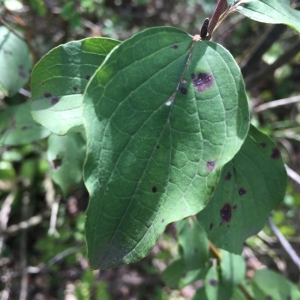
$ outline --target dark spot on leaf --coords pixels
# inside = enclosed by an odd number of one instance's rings
[[[261,147],[265,148],[267,145],[265,142],[262,142],[260,143]]]
[[[162,223],[164,223],[164,221],[166,220],[162,219]]]
[[[18,68],[21,70],[25,69],[24,68],[24,66],[22,65],[18,65]]]
[[[73,91],[76,92],[77,92],[78,88],[77,90],[77,87],[73,87]]]
[[[187,274],[185,273],[183,273],[182,276],[182,278],[185,278]]]
[[[225,177],[225,180],[228,181],[230,180],[232,175],[230,174],[232,173],[228,172],[227,173]]]
[[[44,96],[46,98],[51,98],[52,96],[52,94],[50,93],[45,93]]]
[[[212,223],[210,223],[210,228],[208,229],[212,230],[214,224]]]
[[[273,299],[272,296],[268,295],[266,296],[266,300],[272,300]]]
[[[235,211],[237,207],[237,205],[234,205],[233,208]]]
[[[213,82],[213,75],[210,73],[199,73],[197,77],[193,79],[193,83],[194,87],[199,91],[197,92],[203,92],[212,86]]]
[[[175,45],[171,46],[171,48],[176,49],[178,49],[178,45]]]
[[[280,150],[277,148],[273,148],[272,151],[271,158],[274,159],[279,159],[281,157]]]
[[[44,82],[41,83],[44,87],[45,83]]]
[[[4,49],[3,51],[5,55],[12,55],[12,52],[10,51],[8,51]]]
[[[195,79],[195,74],[191,74],[191,78],[194,79]]]
[[[227,225],[227,228],[231,227],[229,226],[231,225]]]
[[[218,283],[217,280],[213,279],[210,279],[209,282],[210,285],[214,287],[217,286]]]
[[[26,79],[27,77],[28,76],[24,73],[26,72],[20,71],[18,72],[20,73],[18,73],[21,78]]]
[[[194,252],[197,253],[198,251],[198,249],[196,248],[194,248]]]
[[[28,128],[28,126],[24,125],[23,127],[22,125],[22,130],[27,130]]]
[[[54,105],[58,103],[59,101],[58,97],[52,97],[51,100],[50,99],[52,105]]]
[[[220,222],[219,226],[222,226],[223,224],[224,223]]]
[[[229,203],[225,203],[220,211],[220,215],[223,221],[228,222],[231,220],[231,205]]]
[[[288,295],[286,298],[286,300],[291,300],[292,299],[291,296]]]
[[[206,164],[206,168],[207,166],[208,171],[212,171],[215,167],[215,162],[212,161],[208,161]]]
[[[155,147],[158,149],[161,147],[158,145]]]
[[[90,75],[86,75],[85,79],[86,77],[86,80],[88,80],[92,77]]]
[[[152,192],[155,193],[157,192],[157,187],[153,186],[155,187],[152,187]]]
[[[186,94],[187,93],[187,89],[186,88],[182,88],[179,90],[183,93],[181,94]]]
[[[63,153],[59,153],[55,159],[51,161],[50,160],[50,164],[51,168],[56,170],[60,167],[62,166],[63,162]]]
[[[239,192],[239,196],[240,194],[241,196],[245,194],[246,194],[246,190],[244,188],[240,188],[238,192]]]

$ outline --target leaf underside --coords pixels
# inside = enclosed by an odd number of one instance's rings
[[[35,120],[54,133],[59,135],[63,135],[70,132],[76,132],[83,131],[82,107],[83,95],[84,90],[89,80],[111,50],[120,43],[118,41],[106,38],[87,38],[79,41],[73,41],[55,48],[48,53],[38,62],[33,70],[32,75],[31,87],[32,93],[32,114]]]
[[[251,125],[248,136],[239,152],[235,156],[232,161],[225,165],[221,174],[218,185],[209,203],[197,216],[198,221],[205,229],[209,238],[216,246],[228,251],[239,254],[242,252],[242,245],[244,240],[260,231],[265,224],[271,211],[279,205],[283,199],[287,184],[287,177],[283,162],[280,156],[279,150],[272,140]]]
[[[87,134],[87,158],[84,169],[85,182],[90,194],[90,203],[87,211],[86,232],[89,259],[91,267],[104,269],[139,260],[148,254],[167,224],[198,212],[205,206],[215,188],[221,170],[224,164],[231,160],[242,144],[248,131],[249,111],[242,77],[239,69],[229,52],[219,45],[211,42],[195,41],[186,33],[177,29],[165,27],[146,30],[132,37],[113,50],[91,80],[84,96],[84,117]]]
[[[265,0],[258,0],[236,1],[228,1],[229,8],[236,5],[235,10],[248,17],[254,20],[261,22],[275,24],[285,24],[300,32],[300,12],[290,7],[289,2],[291,1]]]

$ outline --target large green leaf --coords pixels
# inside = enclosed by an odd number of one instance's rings
[[[32,59],[29,48],[25,41],[20,38],[15,34],[4,26],[0,26],[0,71],[1,69],[0,78],[0,100],[4,96],[12,96],[16,94],[20,88],[22,88],[26,84],[29,79],[32,67]]]
[[[260,22],[276,24],[285,24],[300,32],[300,11],[291,8],[287,3],[287,1],[281,0],[246,0],[236,1],[228,0],[228,4],[230,8],[235,10],[248,17],[252,19]]]
[[[23,104],[10,106],[5,108],[6,109],[0,112],[0,145],[4,144],[7,145],[20,145],[33,142],[44,138],[48,136],[50,132],[39,124],[34,121],[31,115],[30,110],[30,103],[25,103]]]
[[[283,199],[287,184],[287,175],[278,149],[272,140],[260,132],[253,126],[251,126],[247,139],[240,150],[233,159],[224,167],[216,190],[212,198],[206,207],[197,216],[199,223],[203,226],[207,233],[209,239],[219,247],[228,251],[239,254],[241,253],[243,241],[250,236],[257,233],[264,225],[272,209],[276,208]]]
[[[64,197],[66,197],[72,188],[76,188],[76,186],[82,179],[82,173],[83,165],[85,154],[85,142],[81,134],[77,133],[71,133],[64,136],[58,136],[53,134],[49,137],[48,144],[47,154],[48,160],[50,164],[51,170],[50,174],[54,181],[59,185],[63,192]]]
[[[90,202],[87,214],[86,229],[89,259],[92,268],[109,268],[136,261],[148,254],[167,224],[198,212],[205,206],[215,188],[221,168],[232,158],[242,145],[248,130],[249,111],[241,73],[230,53],[221,46],[213,42],[193,41],[192,37],[180,30],[166,27],[146,30],[127,40],[110,53],[87,87],[84,100],[84,116],[87,133],[87,158],[84,170],[85,182],[90,194]]]
[[[82,107],[83,93],[85,88],[90,78],[101,64],[107,55],[119,42],[115,40],[104,38],[88,38],[83,40],[70,42],[66,44],[58,46],[49,52],[38,62],[33,70],[31,83],[32,97],[32,114],[35,120],[54,133],[61,135],[71,132],[83,131]]]

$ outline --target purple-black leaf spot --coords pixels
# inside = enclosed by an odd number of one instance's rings
[[[226,177],[225,175],[225,180],[228,181],[230,181],[231,177],[232,176],[230,172],[227,172]]]
[[[221,209],[220,211],[220,215],[223,221],[228,222],[231,220],[231,205],[229,203],[225,203]]]
[[[196,248],[194,248],[194,252],[197,253],[198,251],[198,249]]]
[[[77,90],[77,87],[73,87],[73,91],[76,92],[77,92],[78,88]]]
[[[288,295],[286,298],[286,300],[291,300],[291,296]]]
[[[233,208],[235,211],[237,207],[237,205],[234,205]]]
[[[272,300],[273,299],[272,296],[268,295],[266,296],[266,300]]]
[[[241,194],[241,196],[245,194],[246,194],[246,190],[244,188],[240,188],[238,192],[240,196]]]
[[[86,80],[88,80],[92,77],[90,75],[86,75],[85,79],[86,77]]]
[[[198,92],[203,92],[212,86],[213,82],[213,75],[210,73],[199,73],[197,77],[193,78],[193,84],[195,88],[196,88]]]
[[[214,224],[212,223],[210,223],[209,231],[210,230],[212,230]]]
[[[214,170],[215,166],[216,165],[214,161],[208,161],[206,164],[207,170],[210,171]]]
[[[227,225],[227,228],[231,227],[229,226],[231,225]]]
[[[27,130],[28,128],[28,126],[24,125],[23,127],[22,125],[22,130]]]
[[[185,88],[181,88],[180,90],[182,93],[183,94],[187,94],[187,89]]]
[[[164,221],[166,220],[162,219],[162,223],[164,223]]]
[[[191,78],[194,79],[195,79],[195,74],[191,74]]]
[[[152,187],[152,192],[155,193],[157,192],[157,187],[153,186],[155,187]]]
[[[52,94],[47,92],[47,93],[44,94],[44,97],[47,98],[51,98],[52,96]]]
[[[161,147],[158,145],[155,147],[158,149]]]
[[[176,49],[178,49],[178,45],[175,45],[171,46],[171,48]]]
[[[217,286],[218,283],[217,280],[213,279],[210,279],[209,282],[210,285],[214,287]]]
[[[274,159],[279,159],[281,157],[280,150],[277,148],[273,148],[272,151],[271,158]]]
[[[262,142],[260,143],[261,147],[265,148],[267,145],[265,142]]]
[[[52,97],[50,101],[51,101],[51,105],[54,105],[58,103],[59,102],[59,98],[57,97]]]
[[[21,78],[26,79],[27,77],[28,76],[24,73],[26,72],[20,71],[18,72],[20,73],[18,73]]]

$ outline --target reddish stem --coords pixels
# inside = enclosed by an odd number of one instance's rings
[[[227,7],[227,0],[218,0],[217,6],[216,7],[209,24],[208,29],[208,34],[211,35],[213,31],[217,24],[220,17],[225,11]]]

